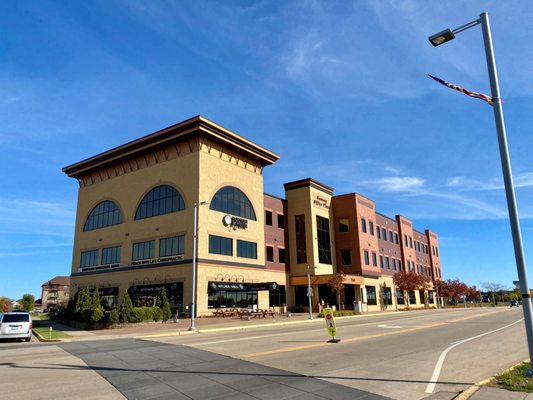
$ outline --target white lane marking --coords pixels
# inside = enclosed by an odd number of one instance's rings
[[[269,334],[247,337],[242,337],[214,340],[216,341],[210,341],[194,343],[195,342],[186,344],[192,347],[198,346],[206,346],[231,342],[247,340],[253,340],[271,337],[275,336],[294,335],[294,332],[286,332],[274,334]],[[375,325],[380,322],[371,322],[360,324],[349,324],[355,320],[337,320],[337,326],[338,330],[348,325],[355,328],[364,326]],[[410,316],[404,315],[400,317],[389,320],[389,323],[407,322],[413,320],[425,318],[427,314]],[[323,331],[323,326],[305,330],[308,332],[317,331]],[[457,313],[457,309],[448,310],[442,309],[438,311],[451,311],[450,314]],[[274,323],[273,325],[265,325],[265,328],[277,327]],[[485,312],[485,308],[481,310]],[[479,311],[479,309],[471,309],[475,310]],[[465,309],[459,309],[462,311]]]
[[[449,351],[458,346],[469,341],[491,334],[510,327],[524,320],[522,318],[510,324],[488,332],[456,342],[455,342],[441,353],[437,362],[434,369],[433,374],[426,388],[425,393],[433,393],[437,382],[439,378],[442,367],[446,357]]]
[[[388,329],[401,329],[402,327],[403,326],[395,325],[388,325],[384,324],[382,325],[378,325],[378,327]]]

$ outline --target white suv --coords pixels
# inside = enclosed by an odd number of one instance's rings
[[[18,312],[12,312],[8,313],[0,314],[0,339],[15,338],[21,338],[27,341],[31,341],[32,329],[32,319],[28,313]]]

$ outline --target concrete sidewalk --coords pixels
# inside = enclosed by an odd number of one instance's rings
[[[93,340],[114,338],[151,337],[156,337],[193,334],[194,332],[189,330],[190,326],[190,319],[180,319],[177,323],[173,321],[135,324],[123,327],[88,331],[78,329],[53,321],[42,320],[42,322],[50,326],[54,329],[63,331],[72,337],[61,341]],[[274,317],[256,318],[249,320],[237,318],[205,317],[195,318],[196,331],[201,333],[260,328],[270,326],[277,326],[299,324],[325,324],[324,319],[320,318],[309,319],[309,314],[304,313],[298,314],[293,314],[289,317],[283,314]],[[341,320],[347,318],[370,318],[378,316],[390,314],[396,312],[379,312],[345,317],[337,317],[336,320]]]

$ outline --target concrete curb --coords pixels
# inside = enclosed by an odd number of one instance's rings
[[[198,329],[195,331],[189,331],[167,332],[150,335],[135,336],[136,339],[143,339],[163,337],[167,337],[178,336],[197,333],[210,333],[214,332],[237,331],[249,329],[255,329],[265,327],[277,326],[292,325],[319,322],[324,323],[324,318],[313,318],[313,319],[279,322],[275,320],[271,323],[267,323],[250,325],[236,326],[217,328],[212,328]],[[372,314],[364,314],[349,316],[336,317],[336,320],[364,318],[398,313],[402,311],[393,311],[389,312],[384,312]]]
[[[59,339],[48,339],[42,336],[41,334],[34,330],[32,330],[32,334],[41,342],[61,342],[65,340]]]
[[[468,399],[484,386],[491,382],[496,376],[493,376],[478,382],[471,386],[467,389],[459,394],[454,400],[466,400]],[[529,362],[531,360],[527,359],[499,373],[504,373],[509,371],[515,368],[525,362]],[[506,389],[501,389],[504,390]]]

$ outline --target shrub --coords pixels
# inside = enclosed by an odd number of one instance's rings
[[[153,307],[153,320],[156,321],[161,321],[163,317],[163,310],[159,307]]]
[[[112,324],[117,324],[119,321],[119,314],[118,309],[113,309],[108,315],[108,322]]]
[[[133,306],[130,298],[127,292],[124,292],[124,293],[120,307],[119,312],[119,318],[121,322],[132,322],[134,318],[133,313]]]
[[[104,316],[104,311],[101,305],[100,300],[98,287],[95,287],[93,294],[91,307],[90,310],[89,321],[87,322],[95,323],[101,320]]]
[[[158,307],[134,307],[133,310],[134,322],[143,322],[150,321],[154,320],[154,309]]]
[[[171,311],[167,296],[165,287],[163,287],[159,297],[158,300],[158,304],[162,311],[162,317],[163,321],[166,321],[171,318]]]

